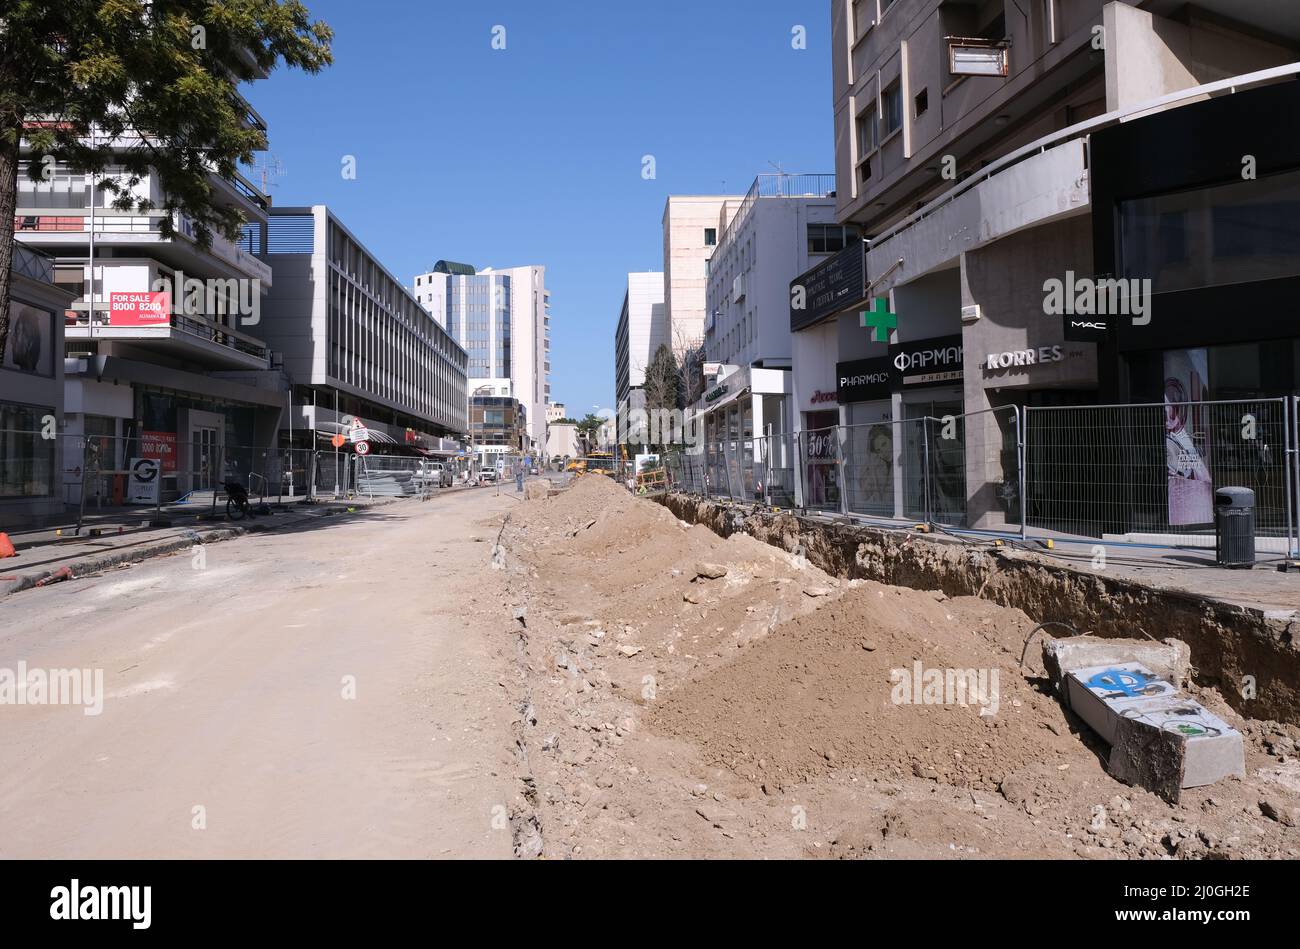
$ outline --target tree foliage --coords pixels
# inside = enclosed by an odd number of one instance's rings
[[[218,199],[211,174],[229,178],[267,144],[265,133],[252,118],[238,88],[283,63],[313,74],[331,63],[331,29],[311,16],[300,0],[4,0],[0,5],[0,357],[5,344],[20,140],[26,139],[31,149],[30,176],[38,181],[53,166],[84,174],[119,165],[123,172],[100,183],[118,209],[140,213],[163,212],[159,228],[165,237],[173,234],[172,213],[185,214],[201,247],[209,245],[214,232],[235,239],[244,221],[237,208]],[[152,170],[163,198],[156,203],[131,191]]]

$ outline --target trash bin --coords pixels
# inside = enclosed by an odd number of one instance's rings
[[[1226,567],[1253,567],[1255,563],[1255,494],[1252,489],[1240,487],[1224,487],[1215,491],[1214,506],[1216,537],[1216,563]]]

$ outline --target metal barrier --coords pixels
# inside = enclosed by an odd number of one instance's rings
[[[1252,488],[1256,497],[1256,536],[1263,538],[1285,538],[1287,552],[1294,548],[1295,527],[1292,487],[1296,425],[1289,417],[1289,399],[1033,408],[1026,410],[1027,519],[1030,526],[1045,531],[1102,539],[1108,543],[1163,544],[1178,546],[1213,546],[1214,490],[1225,485]]]

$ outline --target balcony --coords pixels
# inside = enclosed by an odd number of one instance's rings
[[[157,213],[134,215],[105,210],[95,216],[94,233],[96,246],[135,250],[140,254],[154,257],[177,269],[204,276],[215,269],[224,277],[260,279],[264,290],[272,285],[272,270],[270,266],[219,234],[213,234],[211,245],[205,253],[198,247],[193,222],[179,213],[173,216],[176,237],[164,240],[158,227],[164,215]],[[63,249],[78,248],[67,256],[77,256],[88,242],[90,229],[90,214],[74,212],[64,214],[19,214],[14,219],[15,235],[23,242],[35,245],[56,256],[63,256]]]
[[[710,259],[720,261],[735,239],[735,235],[742,229],[757,200],[764,199],[795,198],[829,198],[836,195],[836,179],[834,174],[763,174],[756,177],[730,224],[724,230]]]
[[[87,341],[127,342],[142,345],[175,358],[224,370],[264,370],[270,367],[270,350],[260,340],[224,325],[207,316],[170,314],[169,325],[115,327],[105,324],[101,301],[97,306],[97,317],[92,327],[87,311],[70,310],[65,312],[65,337],[68,342]]]

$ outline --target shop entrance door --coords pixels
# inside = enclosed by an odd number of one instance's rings
[[[196,426],[192,432],[192,445],[191,456],[192,462],[191,479],[192,491],[209,490],[215,487],[221,464],[220,435],[219,429],[207,426]]]

